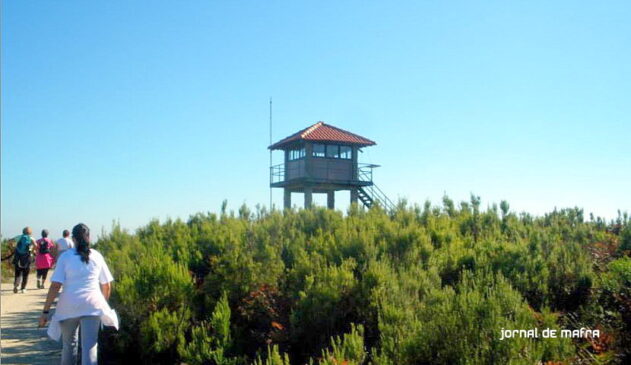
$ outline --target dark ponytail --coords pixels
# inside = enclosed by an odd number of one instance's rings
[[[89,261],[90,249],[90,245],[89,228],[84,224],[80,223],[73,227],[72,234],[73,237],[76,241],[77,245],[76,249],[77,253],[81,256],[81,260],[87,264]]]

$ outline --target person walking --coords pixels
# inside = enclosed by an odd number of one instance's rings
[[[19,286],[21,289],[21,293],[26,293],[26,287],[30,270],[31,258],[31,251],[36,241],[32,237],[32,231],[30,227],[24,227],[22,235],[19,235],[12,239],[16,244],[13,254],[13,261],[15,272],[14,287],[13,292],[17,294]]]
[[[62,253],[69,249],[74,247],[74,245],[71,239],[70,238],[70,233],[67,229],[62,232],[63,237],[57,240],[56,243],[56,260],[60,257]]]
[[[37,289],[45,289],[45,283],[48,273],[49,269],[53,267],[54,259],[52,253],[55,245],[52,240],[48,238],[49,232],[45,229],[41,231],[42,238],[36,241],[36,252],[35,263],[37,271]]]
[[[89,228],[83,224],[77,224],[72,231],[72,237],[75,247],[58,258],[56,269],[51,278],[51,283],[39,322],[39,327],[44,327],[49,320],[48,316],[52,304],[63,285],[64,291],[60,294],[55,312],[50,321],[47,332],[49,337],[57,341],[61,338],[63,346],[62,348],[61,365],[75,364],[78,356],[77,343],[77,326],[81,327],[81,365],[96,365],[98,357],[97,341],[100,324],[114,327],[118,330],[118,318],[115,311],[108,304],[113,278],[103,257],[98,251],[90,248],[90,239]]]

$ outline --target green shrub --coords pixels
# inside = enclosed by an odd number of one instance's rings
[[[342,331],[355,316],[356,312],[356,290],[358,284],[353,272],[356,267],[354,260],[347,260],[339,266],[332,265],[323,267],[306,276],[304,289],[298,293],[298,298],[291,314],[290,320],[292,331],[292,342],[295,348],[302,348],[302,355],[309,355],[307,350],[322,347],[331,336]]]
[[[103,253],[116,279],[111,303],[121,316],[120,332],[105,331],[104,342],[115,362],[155,363],[228,364],[238,363],[277,364],[337,361],[398,365],[428,363],[536,363],[548,361],[574,361],[576,356],[605,347],[607,356],[623,356],[630,345],[621,338],[631,338],[627,324],[628,259],[610,260],[627,254],[628,222],[584,221],[580,208],[558,210],[541,217],[511,212],[507,202],[483,211],[478,196],[472,196],[470,201],[457,205],[446,196],[442,206],[411,206],[401,201],[391,213],[378,207],[368,210],[352,205],[346,214],[325,209],[269,211],[241,206],[237,212],[228,211],[226,203],[219,214],[196,214],[187,221],[153,221],[131,234],[116,226],[94,246]],[[559,327],[559,323],[572,327],[576,322],[594,329],[599,326],[617,339],[604,345],[586,345],[586,341],[515,339],[500,341],[500,329]],[[610,249],[611,253],[604,259],[600,253]]]
[[[561,339],[540,341],[520,338],[501,340],[500,329],[528,329],[539,327],[544,323],[538,322],[534,311],[527,306],[518,292],[514,291],[503,277],[490,274],[466,272],[456,287],[433,288],[426,293],[414,304],[409,302],[406,307],[399,306],[388,296],[383,298],[379,325],[382,333],[381,354],[376,358],[380,359],[384,357],[396,364],[414,364],[423,363],[446,364],[460,364],[507,363],[511,361],[520,361],[530,363],[545,360],[564,360],[572,355],[572,346],[570,341]],[[545,325],[554,325],[554,319],[548,315],[545,319]]]
[[[278,349],[278,346],[274,345],[275,346],[267,346],[267,355],[265,359],[266,360],[262,360],[260,356],[257,356],[257,358],[253,363],[253,365],[291,365],[289,358],[287,354],[281,354]]]
[[[0,266],[1,270],[0,274],[3,282],[7,282],[11,281],[14,277],[14,266],[12,263],[12,258],[8,258],[9,255],[13,252],[14,248],[9,246],[9,243],[7,239],[2,239],[0,249],[3,258],[8,257],[3,262],[2,260]]]
[[[631,258],[627,257],[624,257],[611,262],[608,266],[608,272],[603,277],[603,288],[613,295],[618,297],[622,300],[631,300]]]
[[[228,357],[227,354],[232,344],[232,340],[230,330],[230,318],[231,314],[226,293],[224,293],[218,302],[211,316],[209,322],[202,321],[199,325],[193,327],[190,341],[186,343],[182,342],[179,344],[178,351],[183,360],[192,365],[200,365],[204,364],[219,365],[230,365],[238,363],[238,359]]]
[[[338,336],[332,337],[330,341],[330,349],[328,348],[322,351],[321,359],[317,363],[320,365],[338,365],[342,364],[347,365],[362,365],[367,357],[367,353],[364,344],[364,331],[363,326],[359,325],[351,324],[351,329],[350,333],[346,333],[342,337]],[[313,359],[311,359],[310,364],[314,363]]]
[[[189,318],[191,314],[189,309],[193,292],[192,280],[186,268],[175,262],[164,252],[157,249],[149,254],[144,255],[140,254],[136,255],[137,263],[126,270],[119,270],[120,277],[115,285],[111,300],[114,308],[120,313],[121,327],[118,335],[122,343],[122,347],[118,350],[131,356],[135,354],[146,361],[167,363],[175,358],[177,345],[182,342],[190,324]]]
[[[631,224],[627,224],[625,228],[621,231],[620,236],[620,244],[618,249],[620,253],[626,253],[631,252]]]

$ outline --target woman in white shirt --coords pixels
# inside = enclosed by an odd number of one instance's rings
[[[62,338],[63,345],[61,365],[75,364],[77,355],[77,326],[81,325],[82,364],[97,364],[97,345],[100,323],[118,328],[118,319],[115,312],[110,308],[107,302],[110,295],[113,278],[101,254],[90,247],[89,228],[83,224],[77,224],[72,231],[72,238],[75,244],[75,248],[69,249],[59,257],[55,271],[51,279],[51,284],[39,323],[42,328],[48,320],[49,309],[63,284],[64,289],[59,298],[55,312],[50,321],[48,335],[55,340]]]

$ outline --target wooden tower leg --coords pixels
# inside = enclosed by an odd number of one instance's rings
[[[305,187],[304,190],[304,208],[307,209],[311,207],[312,205],[312,197],[313,191],[312,187]]]
[[[356,188],[352,188],[350,191],[350,200],[351,204],[355,203],[356,205],[358,202],[358,191]]]
[[[327,205],[328,209],[330,209],[334,210],[335,208],[335,191],[333,190],[331,190],[327,192]]]
[[[290,209],[291,207],[291,192],[289,189],[285,188],[284,189],[284,209]]]

